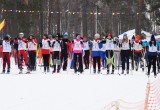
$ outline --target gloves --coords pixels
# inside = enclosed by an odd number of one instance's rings
[[[48,43],[49,47],[51,47],[51,42],[49,40]]]

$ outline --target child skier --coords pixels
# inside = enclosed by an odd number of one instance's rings
[[[60,72],[61,62],[61,48],[62,46],[60,41],[59,40],[60,36],[58,35],[55,36],[55,40],[52,45],[52,46],[54,50],[53,54],[54,52],[53,57],[53,68],[54,68],[52,73],[55,73],[56,71],[56,64],[58,64],[57,71],[58,74]]]
[[[98,63],[98,73],[102,73],[101,72],[100,66],[101,68],[100,61],[100,36],[98,33],[94,35],[94,39],[90,45],[90,47],[92,50],[93,66],[93,72],[96,73],[96,63]]]
[[[84,55],[83,60],[84,58],[85,69],[89,69],[89,58],[90,54],[89,41],[87,41],[87,36],[83,36],[83,42],[84,46],[83,51],[84,49]]]
[[[78,34],[77,33],[76,38],[73,42],[73,46],[74,58],[74,71],[76,74],[78,70],[79,72],[82,73],[83,71],[82,57],[83,48],[84,48],[83,42],[80,40],[80,35]],[[77,68],[77,62],[79,65],[78,69]]]
[[[11,47],[10,36],[8,35],[7,34],[4,38],[4,39],[2,43],[3,51],[2,55],[3,63],[3,69],[2,73],[5,73],[6,63],[7,65],[7,73],[10,73],[10,59]]]
[[[36,69],[36,54],[37,46],[37,42],[36,37],[35,39],[33,35],[30,35],[28,41],[28,47],[29,61],[29,67],[30,71],[35,71]]]
[[[150,74],[151,65],[153,65],[153,68],[154,75],[155,79],[157,75],[156,70],[156,66],[157,56],[158,54],[157,53],[158,49],[157,51],[156,41],[154,35],[153,36],[152,34],[151,39],[149,43],[148,57],[149,64],[148,65],[148,76],[149,78]]]

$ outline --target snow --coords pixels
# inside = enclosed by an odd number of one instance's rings
[[[138,72],[133,71],[133,75],[122,75],[120,76],[116,74],[114,75],[105,75],[107,70],[102,70],[102,74],[90,74],[90,70],[86,70],[82,75],[77,75],[72,72],[74,71],[69,69],[66,73],[61,71],[61,74],[51,74],[51,72],[46,74],[42,73],[43,68],[37,66],[37,71],[30,74],[23,74],[19,75],[18,72],[17,66],[12,63],[11,74],[0,74],[0,109],[3,110],[100,110],[107,105],[114,101],[121,99],[127,102],[133,103],[145,100],[146,92],[146,88],[148,79],[144,72],[141,70]],[[152,81],[156,79],[151,76],[150,80]]]

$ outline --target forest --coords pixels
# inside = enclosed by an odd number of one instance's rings
[[[158,35],[160,31],[155,28],[160,25],[160,0],[0,0],[0,22],[5,19],[6,23],[5,27],[0,32],[1,37],[6,34],[10,34],[13,38],[17,36],[19,32],[23,32],[27,38],[31,34],[36,35],[37,39],[41,39],[41,36],[46,33],[49,34],[63,33],[68,32],[70,36],[72,36],[77,33],[81,34],[81,36],[85,35],[91,38],[95,33],[99,33],[105,36],[107,32],[111,32],[115,36],[119,35],[131,29],[136,29],[136,34],[141,34],[141,29]]]

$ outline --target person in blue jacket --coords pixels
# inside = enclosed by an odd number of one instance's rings
[[[148,52],[149,42],[145,41],[143,41],[142,44],[144,51],[144,57],[146,64],[147,67],[148,65]]]
[[[100,54],[102,62],[103,69],[107,68],[106,67],[106,39],[105,35],[102,39],[102,41],[100,43]]]
[[[98,75],[101,71],[100,66],[101,68],[100,61],[100,35],[97,33],[96,35],[95,33],[94,40],[90,43],[90,47],[92,51],[93,65],[93,72],[96,73],[96,63],[98,63]]]
[[[158,52],[157,63],[158,69],[158,73],[160,73],[160,41],[158,40],[156,44],[157,46]]]

